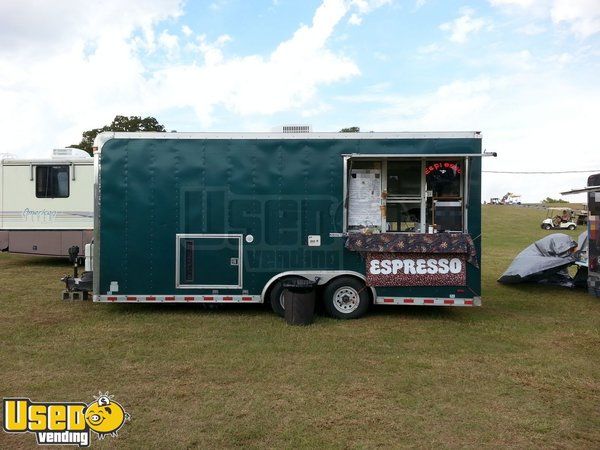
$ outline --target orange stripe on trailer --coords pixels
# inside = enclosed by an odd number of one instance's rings
[[[128,296],[127,295],[126,300],[130,301],[134,301],[137,300],[137,297],[133,296]]]
[[[247,296],[243,296],[242,299],[242,301],[252,301],[252,297]]]

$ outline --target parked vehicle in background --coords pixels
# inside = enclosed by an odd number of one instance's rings
[[[565,195],[574,194],[587,193],[588,197],[588,277],[587,283],[589,293],[600,298],[600,174],[590,175],[587,181],[587,188],[577,189],[561,193]]]
[[[557,229],[566,230],[564,229],[573,230],[577,229],[577,224],[574,220],[575,214],[571,208],[565,207],[548,207],[546,217],[541,224],[541,228],[547,230],[555,230]]]
[[[68,249],[73,246],[77,246],[81,249],[93,239],[93,158],[80,149],[67,148],[54,150],[50,158],[24,159],[9,157],[0,160],[0,250],[14,253],[53,256],[68,256]]]

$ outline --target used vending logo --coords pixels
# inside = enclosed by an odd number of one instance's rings
[[[99,393],[99,397],[94,396],[94,401],[88,404],[76,402],[33,402],[27,398],[4,398],[3,403],[3,427],[6,432],[13,433],[35,433],[38,445],[77,445],[81,447],[86,447],[90,445],[91,432],[95,433],[100,440],[109,434],[114,437],[126,421],[130,420],[130,416],[118,402],[114,401],[112,395]]]

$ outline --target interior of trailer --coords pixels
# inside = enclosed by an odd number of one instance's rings
[[[468,163],[465,157],[369,157],[350,157],[345,160],[345,232],[379,233],[384,232],[399,233],[467,232],[467,219],[465,206],[468,202],[468,186],[465,175],[468,170]]]

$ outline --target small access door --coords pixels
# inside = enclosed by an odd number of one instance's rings
[[[221,289],[242,289],[242,234],[176,234],[176,288]]]

